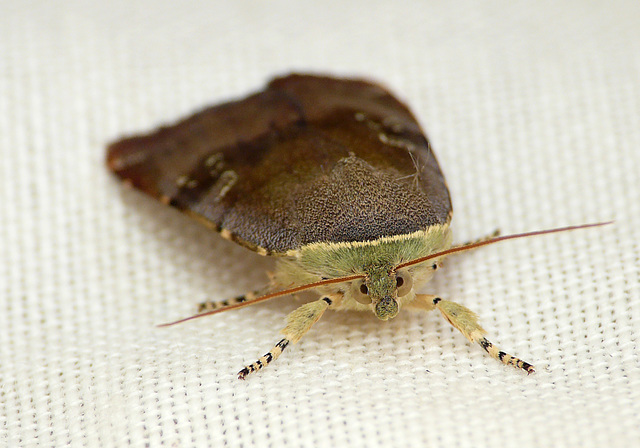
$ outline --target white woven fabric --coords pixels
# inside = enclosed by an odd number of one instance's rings
[[[0,447],[71,446],[468,447],[625,447],[640,446],[640,16],[639,1],[585,2],[581,0],[558,2],[289,1],[177,2],[155,0],[94,2],[4,1],[0,11]],[[120,185],[104,166],[105,144],[125,134],[148,130],[206,105],[244,95],[262,87],[270,77],[294,70],[365,76],[381,81],[409,104],[429,134],[454,198],[454,238],[461,242],[499,229],[508,233],[615,219],[613,226],[504,243],[451,258],[426,289],[477,310],[492,341],[538,367],[534,376],[501,365],[465,339],[438,315],[403,313],[386,324],[367,314],[327,313],[301,341],[265,370],[239,382],[235,372],[267,351],[278,339],[284,315],[297,306],[289,298],[161,330],[157,324],[191,314],[200,300],[228,298],[261,285],[272,262],[226,241],[186,217]]]

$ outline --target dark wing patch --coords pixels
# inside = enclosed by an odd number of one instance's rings
[[[202,218],[228,237],[260,253],[280,254],[313,242],[364,241],[421,230],[435,224],[444,224],[450,219],[451,205],[445,181],[427,140],[410,111],[382,87],[365,81],[303,75],[291,75],[273,80],[264,91],[244,99],[208,108],[170,127],[164,127],[148,135],[124,139],[109,146],[107,158],[108,166],[119,176],[137,188],[192,215]]]

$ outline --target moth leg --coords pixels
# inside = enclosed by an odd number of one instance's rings
[[[437,308],[448,322],[457,329],[471,342],[478,343],[490,356],[506,365],[510,365],[523,370],[530,374],[535,372],[534,366],[520,359],[506,353],[485,338],[486,331],[479,325],[477,314],[463,306],[451,301],[444,300],[434,295],[429,295],[417,294],[415,300],[410,304],[415,308],[426,310],[432,310]]]
[[[500,231],[499,229],[495,229],[492,233],[483,237],[478,238],[474,240],[468,241],[464,243],[454,246],[457,247],[462,247],[482,242],[487,241],[499,236],[500,235]]]
[[[316,301],[304,304],[289,314],[286,318],[287,324],[281,332],[285,337],[281,340],[267,353],[252,364],[245,367],[238,374],[238,379],[245,379],[247,375],[261,369],[279,357],[288,345],[297,343],[303,336],[323,314],[328,307],[333,303],[333,299],[329,297],[324,297]]]
[[[261,296],[265,292],[262,290],[257,290],[255,291],[246,293],[246,294],[238,296],[234,298],[220,301],[206,301],[198,304],[197,312],[199,313],[206,312],[223,308],[233,305],[246,302],[250,302]]]

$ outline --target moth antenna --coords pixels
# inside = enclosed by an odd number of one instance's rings
[[[452,254],[475,249],[487,245],[507,240],[555,233],[593,227],[597,227],[611,224],[615,221],[609,221],[607,222],[593,223],[559,228],[536,231],[509,235],[497,237],[463,246],[455,247],[413,260],[400,264],[395,268],[398,269],[417,264],[436,258]]]
[[[158,327],[166,327],[171,326],[195,319],[234,309],[242,308],[248,306],[274,298],[297,293],[306,290],[330,284],[339,283],[355,280],[364,277],[364,275],[360,274],[359,275],[355,275],[324,280],[268,294],[259,297],[253,300],[236,304],[190,316],[179,320],[158,325]]]

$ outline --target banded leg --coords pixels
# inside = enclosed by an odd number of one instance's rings
[[[471,342],[478,343],[490,356],[506,365],[510,365],[523,370],[530,374],[535,372],[534,366],[520,359],[508,354],[485,338],[486,331],[478,324],[478,316],[472,311],[465,307],[454,302],[443,300],[437,296],[418,294],[410,306],[425,310],[432,310],[437,308],[448,322],[457,329]]]
[[[258,290],[256,291],[247,293],[243,295],[238,296],[234,298],[220,301],[206,301],[198,304],[198,313],[206,312],[223,308],[233,305],[246,302],[250,302],[261,296],[265,292],[262,290]]]
[[[324,297],[320,299],[303,305],[292,312],[286,317],[287,324],[281,332],[285,337],[281,340],[267,353],[252,364],[243,368],[238,374],[238,379],[245,379],[247,375],[261,369],[279,357],[288,345],[297,343],[308,330],[318,321],[325,311],[334,301],[328,297]]]
[[[497,229],[490,234],[483,237],[478,238],[474,240],[463,243],[456,246],[454,247],[462,247],[467,246],[478,243],[490,240],[500,235],[500,231],[501,230]]]

